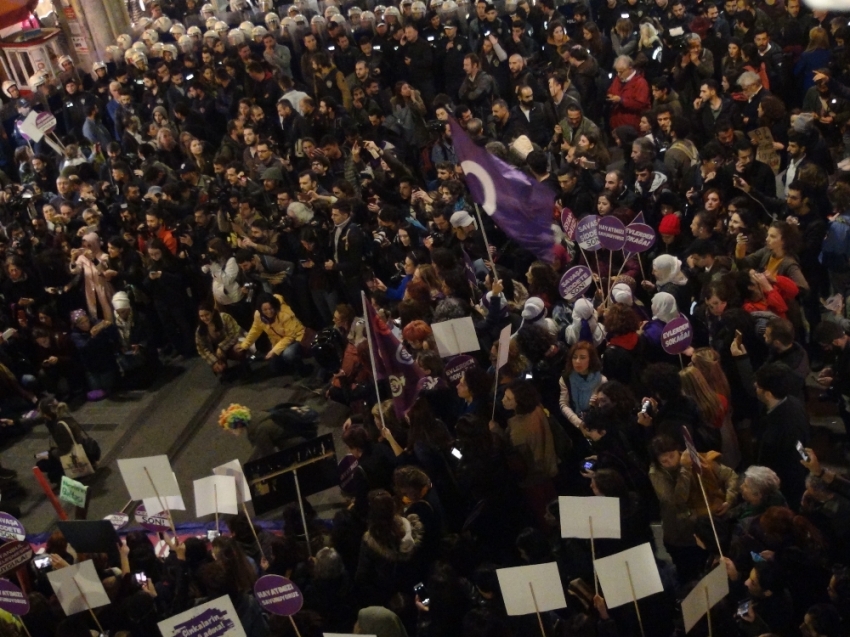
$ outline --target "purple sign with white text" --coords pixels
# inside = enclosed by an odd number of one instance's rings
[[[625,240],[624,251],[632,254],[637,253],[641,253],[648,250],[654,245],[656,238],[655,232],[650,226],[640,223],[632,223],[625,227]]]
[[[566,235],[570,240],[574,240],[578,221],[575,216],[569,208],[564,208],[561,213],[561,221],[563,229]]]
[[[31,546],[27,543],[22,541],[12,540],[0,546],[0,576],[6,573],[14,570],[31,560],[33,556],[33,552]]]
[[[343,491],[349,486],[353,480],[355,473],[359,463],[357,458],[350,454],[348,454],[338,463],[338,468],[340,479],[340,487]]]
[[[0,538],[10,540],[24,540],[26,536],[26,533],[22,524],[14,517],[7,513],[0,513]]]
[[[680,316],[668,322],[662,331],[661,336],[661,343],[662,347],[666,353],[673,355],[681,354],[690,346],[693,336],[693,332],[691,324],[685,316]]]
[[[604,216],[599,221],[597,227],[597,232],[599,241],[603,248],[613,251],[621,250],[624,246],[626,238],[626,234],[625,227],[621,220],[613,216]]]
[[[445,366],[445,375],[451,385],[456,387],[459,382],[462,375],[469,368],[477,366],[477,362],[471,356],[465,355],[460,355],[447,359]]]
[[[21,616],[26,614],[30,608],[28,597],[14,584],[8,580],[4,579],[0,579],[0,608],[14,615]]]
[[[559,293],[566,300],[571,301],[580,296],[588,289],[592,282],[592,272],[587,266],[576,266],[566,271],[559,284]]]
[[[256,581],[254,588],[255,597],[263,609],[275,615],[292,616],[300,610],[303,604],[303,597],[298,587],[287,578],[276,575],[265,575]]]
[[[164,531],[172,529],[170,528],[168,513],[164,511],[157,514],[148,514],[143,504],[139,505],[135,511],[135,520],[148,530],[157,531]]]
[[[594,252],[602,248],[599,240],[598,233],[599,216],[595,215],[588,215],[580,220],[577,225],[575,238],[579,245],[584,250]]]

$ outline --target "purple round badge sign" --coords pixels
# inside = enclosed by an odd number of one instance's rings
[[[21,616],[26,614],[30,610],[30,605],[27,596],[14,584],[8,580],[4,579],[0,579],[0,608],[14,615]]]
[[[575,238],[579,245],[583,250],[596,252],[602,247],[599,241],[598,232],[598,227],[599,217],[596,215],[588,215],[580,220],[577,225]]]
[[[571,301],[580,296],[588,289],[592,282],[592,272],[587,266],[575,266],[567,271],[563,276],[559,284],[559,293],[566,300]]]
[[[148,514],[143,504],[136,507],[135,516],[135,520],[148,530],[157,531],[166,531],[171,529],[167,512],[161,512],[157,514]]]
[[[654,245],[656,238],[655,231],[648,225],[640,223],[633,223],[626,226],[625,231],[626,234],[624,250],[630,254],[641,253],[648,250]]]
[[[292,616],[300,610],[303,604],[303,597],[301,592],[295,584],[285,577],[274,575],[265,575],[256,581],[254,588],[255,597],[263,609],[275,615]]]
[[[613,216],[605,216],[600,219],[597,226],[597,232],[599,241],[602,247],[609,250],[614,251],[623,249],[625,244],[626,236],[625,227],[621,220]]]
[[[119,512],[108,515],[103,518],[104,520],[108,520],[116,531],[121,529],[128,524],[129,520],[129,515],[123,512]]]
[[[349,453],[339,462],[338,467],[340,482],[340,487],[343,491],[347,489],[353,480],[355,471],[358,466],[358,459]]]
[[[661,334],[661,343],[662,347],[666,353],[673,355],[681,354],[690,346],[693,336],[693,332],[691,324],[685,316],[681,315],[667,323]]]
[[[6,513],[0,513],[0,538],[8,540],[25,540],[26,534],[23,525],[14,517]]]

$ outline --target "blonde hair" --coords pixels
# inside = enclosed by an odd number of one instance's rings
[[[703,347],[695,350],[691,360],[692,364],[700,371],[704,378],[712,388],[729,400],[731,400],[731,388],[721,366],[719,353],[711,347]]]
[[[652,24],[644,22],[640,26],[640,46],[645,47],[651,47],[656,42],[660,42],[657,30]]]
[[[682,388],[684,393],[694,399],[704,419],[709,426],[719,427],[725,415],[724,409],[717,393],[711,388],[698,368],[689,366],[679,372],[682,383]]]
[[[824,49],[829,50],[830,46],[829,37],[827,31],[821,27],[814,27],[809,32],[809,44],[806,51],[813,51],[819,49]]]

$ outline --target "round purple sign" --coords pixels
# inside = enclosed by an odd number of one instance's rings
[[[566,271],[559,284],[559,293],[566,300],[571,301],[580,296],[588,289],[592,282],[592,271],[586,266],[576,266]]]
[[[621,220],[613,216],[605,216],[600,219],[597,227],[598,239],[603,248],[614,251],[623,249],[626,238],[625,227]]]
[[[104,520],[108,520],[113,526],[115,530],[119,530],[128,524],[129,520],[129,515],[123,512],[119,512],[108,515],[103,518]]]
[[[338,467],[340,482],[340,488],[344,490],[349,487],[354,477],[354,473],[358,465],[358,459],[349,453],[339,462]]]
[[[625,243],[624,250],[630,254],[641,253],[648,250],[654,245],[656,238],[655,231],[648,225],[640,223],[632,223],[625,227]]]
[[[257,580],[254,586],[255,597],[263,609],[275,615],[292,616],[300,610],[303,604],[303,597],[301,592],[295,584],[285,577],[274,575],[265,575]]]
[[[42,133],[51,133],[57,127],[57,120],[55,116],[48,112],[41,112],[36,116],[35,125]]]
[[[662,347],[666,353],[673,355],[681,354],[690,346],[693,336],[693,332],[691,324],[685,316],[681,315],[666,324],[661,334],[661,343]]]
[[[0,579],[0,608],[14,615],[21,616],[26,614],[30,608],[28,597],[14,584],[8,580],[4,579]]]
[[[23,525],[14,517],[7,513],[0,513],[0,538],[8,540],[25,540],[26,534]]]
[[[148,530],[157,531],[165,531],[171,529],[167,512],[161,512],[157,514],[148,514],[143,504],[136,507],[135,516],[135,520]]]
[[[579,221],[576,228],[576,240],[582,249],[588,251],[597,251],[602,247],[599,241],[598,230],[599,217],[596,215],[588,215]]]
[[[574,240],[578,221],[572,211],[568,208],[564,208],[561,213],[561,221],[563,229],[566,235],[570,240]]]
[[[465,355],[459,355],[451,358],[446,361],[445,370],[446,377],[451,385],[456,387],[459,382],[462,375],[469,368],[477,366],[477,362],[471,356]]]

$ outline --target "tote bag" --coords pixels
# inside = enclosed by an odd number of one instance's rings
[[[90,461],[82,444],[77,442],[69,426],[64,421],[58,422],[66,429],[72,441],[70,453],[60,456],[61,464],[65,475],[70,478],[75,479],[91,475],[96,473]]]

